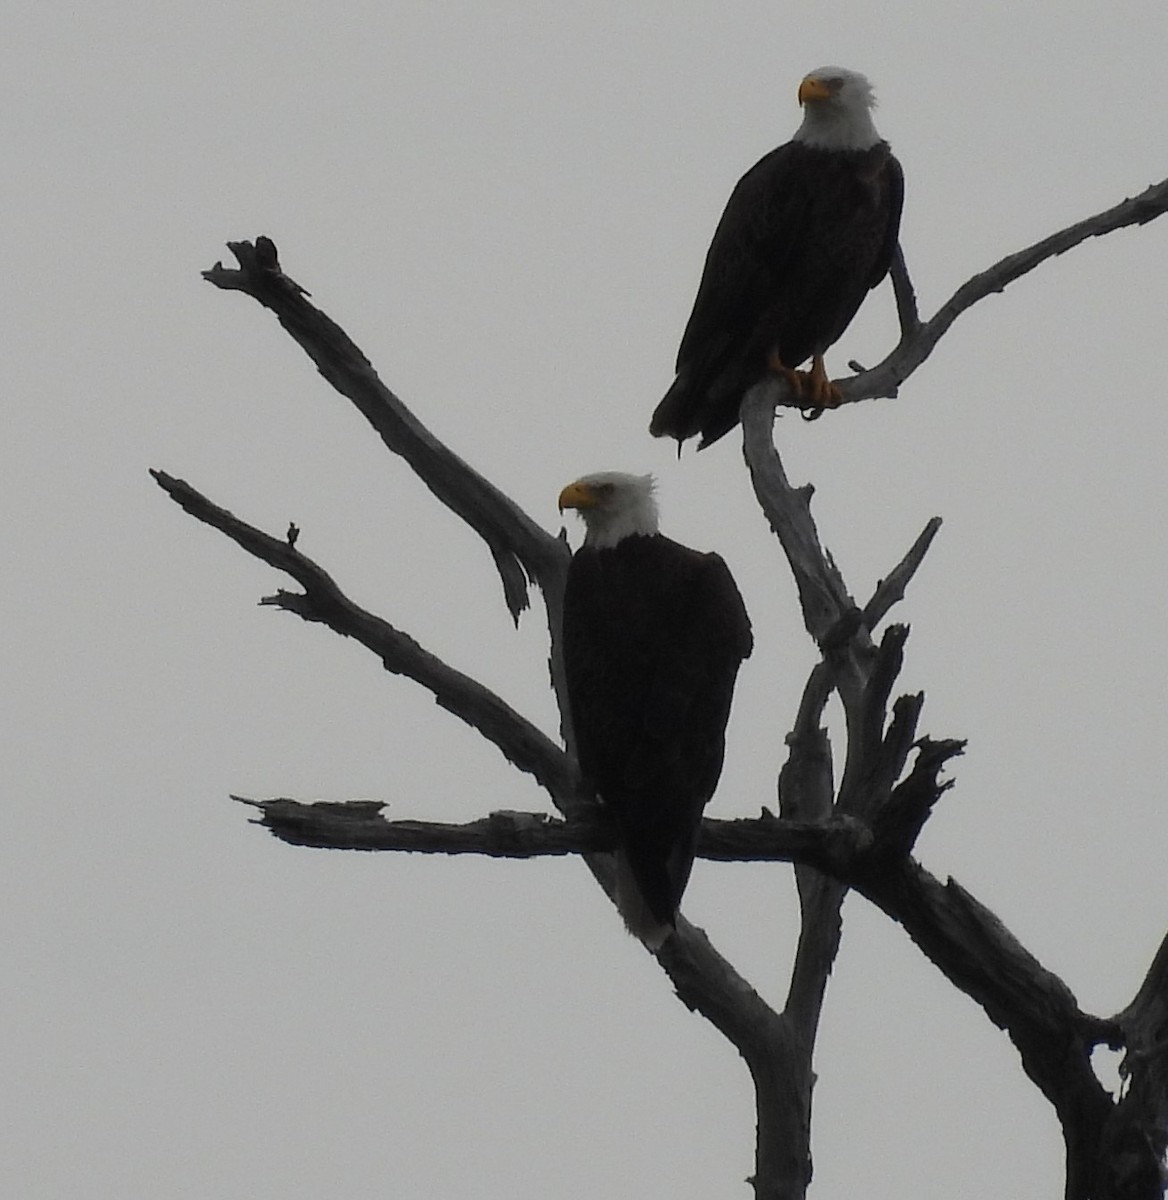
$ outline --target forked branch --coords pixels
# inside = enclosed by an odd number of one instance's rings
[[[900,342],[882,362],[851,377],[835,381],[842,394],[841,404],[897,395],[899,388],[926,359],[957,318],[984,298],[1001,291],[1049,259],[1067,252],[1086,240],[1156,219],[1168,211],[1168,179],[1147,187],[1142,193],[1067,227],[1023,249],[1006,256],[959,287],[928,321],[919,321],[915,297],[903,256],[899,251],[891,272],[902,333]],[[778,401],[783,406],[800,407],[795,394],[786,392]]]

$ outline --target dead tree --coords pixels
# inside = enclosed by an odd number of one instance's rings
[[[881,624],[916,572],[941,522],[935,517],[865,603],[857,604],[821,543],[810,510],[811,488],[790,485],[770,433],[776,408],[799,403],[787,384],[774,379],[752,388],[743,403],[744,454],[759,505],[780,541],[796,583],[806,629],[820,651],[786,740],[789,752],[778,781],[778,809],[748,820],[704,820],[698,854],[713,859],[793,862],[802,921],[785,1004],[775,1009],[684,919],[656,956],[683,1003],[712,1021],[744,1058],[757,1090],[757,1136],[753,1186],[757,1200],[794,1200],[805,1195],[811,1176],[810,1136],[813,1050],[829,972],[840,944],[840,907],[848,889],[856,890],[901,927],[933,964],[1012,1039],[1026,1073],[1054,1108],[1065,1139],[1067,1200],[1156,1200],[1164,1194],[1168,1119],[1168,936],[1128,1007],[1107,1019],[1084,1013],[1066,984],[1040,964],[984,905],[952,879],[941,883],[913,858],[915,839],[949,785],[940,774],[964,743],[920,734],[923,694],[892,698],[905,649],[907,627]],[[579,780],[566,719],[561,747],[479,682],[449,666],[390,623],[353,603],[322,567],[298,551],[294,525],[282,539],[252,527],[170,474],[154,471],[155,480],[183,509],[298,583],[261,600],[360,641],[391,673],[409,676],[540,784],[561,816],[499,811],[463,826],[384,818],[377,802],[304,804],[292,799],[251,800],[262,824],[286,842],[307,846],[514,857],[577,854],[611,896],[613,829]],[[568,548],[432,435],[381,381],[365,356],[281,269],[271,240],[229,244],[239,269],[216,265],[204,275],[216,287],[244,292],[271,310],[331,384],[357,407],[384,443],[486,542],[502,584],[504,601],[517,622],[534,584],[543,597],[549,631],[551,684],[565,713],[558,634]],[[964,310],[1044,262],[1090,237],[1154,219],[1168,209],[1168,181],[1003,259],[962,285],[929,321],[921,321],[902,257],[893,266],[901,339],[883,363],[839,382],[846,404],[894,394]],[[1099,1043],[1124,1052],[1120,1096],[1103,1089],[1091,1066],[1091,1051]],[[833,692],[843,704],[845,744],[838,785],[822,713]]]

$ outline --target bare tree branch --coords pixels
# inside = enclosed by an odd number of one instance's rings
[[[901,333],[902,344],[916,334],[921,325],[916,296],[907,267],[902,247],[897,243],[890,269],[890,276],[894,290]],[[860,369],[853,364],[849,364],[855,371]]]
[[[305,291],[282,273],[270,238],[258,238],[255,244],[245,241],[227,243],[241,267],[230,270],[218,262],[202,276],[221,289],[242,291],[272,311],[281,324],[313,360],[321,374],[364,415],[389,450],[403,457],[434,495],[478,533],[487,544],[502,580],[507,606],[515,621],[527,606],[527,578],[534,579],[546,593],[558,591],[570,552],[564,543],[540,527],[511,500],[435,437],[380,379],[368,359],[337,324],[308,301]]]
[[[818,967],[829,967],[835,946],[831,938],[845,884],[859,890],[898,923],[955,985],[975,999],[1017,1045],[1024,1068],[1058,1112],[1067,1149],[1068,1200],[1151,1199],[1161,1191],[1125,1192],[1101,1177],[1100,1164],[1113,1161],[1105,1149],[1108,1138],[1142,1146],[1135,1175],[1160,1187],[1168,1101],[1157,1107],[1139,1103],[1125,1125],[1091,1068],[1091,1051],[1099,1041],[1119,1042],[1119,1027],[1082,1013],[1066,984],[1040,966],[992,914],[952,881],[945,888],[908,856],[922,825],[946,786],[936,778],[941,765],[961,749],[961,742],[922,742],[914,770],[897,786],[919,717],[922,697],[902,697],[885,732],[885,708],[901,664],[905,629],[893,626],[874,655],[863,634],[904,588],[937,529],[934,519],[859,619],[835,565],[823,550],[810,513],[810,488],[791,488],[770,435],[777,396],[789,398],[789,389],[779,380],[767,380],[748,392],[742,407],[744,450],[760,504],[778,535],[796,580],[808,630],[822,648],[847,716],[847,757],[835,811],[861,815],[873,823],[874,844],[849,865],[824,887],[828,905]],[[1043,242],[1026,260],[1032,264],[1075,243],[1064,236]],[[1168,1071],[1168,1041],[1148,1077],[1160,1084]],[[820,997],[803,982],[804,1012],[814,1016]],[[798,1092],[805,1084],[799,1070],[789,1085]],[[1011,270],[1029,269],[1024,262],[1013,262]],[[1129,1159],[1123,1178],[1132,1178]],[[1156,1015],[1163,1029],[1163,1007]]]
[[[757,500],[782,546],[795,579],[807,632],[821,646],[844,614],[855,606],[839,573],[821,545],[810,511],[811,486],[791,487],[772,437],[776,406],[796,399],[789,381],[772,375],[754,386],[746,394],[741,409],[744,453]]]
[[[864,607],[862,614],[864,627],[872,631],[893,605],[903,599],[907,585],[920,565],[942,523],[939,515],[930,519],[901,562],[879,583],[872,597]]]
[[[498,811],[472,822],[456,824],[410,820],[386,820],[383,803],[369,800],[303,802],[284,797],[261,800],[235,796],[231,798],[259,810],[258,822],[281,840],[297,845],[326,849],[484,855],[495,857],[520,858],[611,852],[617,848],[616,830],[599,807],[570,822],[535,812]],[[848,874],[849,864],[871,844],[871,836],[861,824],[847,817],[810,821],[782,819],[767,813],[757,818],[729,820],[703,819],[697,856],[717,861],[808,861],[825,870]]]
[[[405,635],[348,601],[324,571],[296,550],[290,541],[273,538],[208,501],[190,486],[163,473],[153,472],[155,479],[186,511],[230,536],[248,552],[291,575],[306,589],[301,596],[282,592],[264,601],[325,623],[343,635],[356,637],[381,657],[388,669],[407,675],[433,691],[441,703],[492,740],[518,766],[531,772],[566,813],[594,813],[594,801],[578,795],[574,761],[484,687],[435,659]],[[787,1046],[785,1026],[777,1027],[775,1014],[740,975],[713,948],[701,932],[679,918],[677,931],[657,955],[683,1001],[709,1018],[742,1053],[754,1077],[782,1109],[794,1095],[783,1087],[789,1072],[780,1069]],[[434,831],[418,821],[389,827],[366,801],[348,813],[348,806],[316,806],[306,819],[303,807],[287,801],[262,806],[265,822],[287,840],[303,845],[312,844],[314,835],[332,847],[371,848],[372,833],[379,823],[407,848],[421,850]],[[495,816],[473,832],[443,830],[438,836],[444,854],[467,849],[467,836],[476,840],[475,853],[488,844],[496,854],[509,854],[533,840],[543,844],[568,831],[555,822],[521,821]],[[789,1169],[793,1163],[788,1144],[771,1123],[760,1122],[760,1153]],[[611,858],[584,840],[576,849],[584,853],[585,863],[611,898],[614,886]],[[810,836],[822,841],[821,831],[808,829]]]
[[[784,1011],[806,1047],[814,1047],[827,981],[838,950],[842,930],[841,909],[847,885],[802,860],[795,863],[795,877],[801,912],[801,923]],[[831,750],[826,730],[821,727],[822,714],[830,693],[830,672],[820,663],[809,676],[794,728],[786,739],[790,754],[779,775],[780,814],[786,819],[810,818],[823,830],[842,820],[845,828],[853,828],[852,818],[832,816],[834,792]],[[809,1156],[810,1125],[806,1132]]]
[[[708,1019],[744,1057],[755,1087],[757,1114],[755,1174],[751,1180],[756,1200],[788,1200],[803,1195],[810,1178],[810,1161],[798,1132],[809,1126],[810,1079],[803,1087],[803,1077],[809,1070],[809,1050],[798,1044],[788,1020],[776,1013],[712,946],[704,934],[679,915],[676,935],[670,937],[656,954],[682,1002]]]
[[[209,501],[188,484],[157,470],[150,472],[162,488],[189,514],[226,534],[250,554],[295,579],[305,589],[302,594],[281,591],[260,601],[295,613],[306,620],[324,623],[340,635],[353,638],[377,655],[387,670],[410,678],[432,692],[438,704],[470,725],[490,741],[520,770],[531,773],[565,811],[575,811],[578,780],[575,765],[559,746],[482,684],[442,662],[406,634],[349,600],[325,571],[286,540],[272,537]]]
[[[922,741],[915,768],[897,785],[917,728],[923,697],[901,697],[886,730],[886,707],[901,664],[906,629],[893,626],[874,650],[866,632],[902,593],[939,526],[935,518],[860,614],[820,541],[809,508],[811,488],[791,488],[771,436],[776,395],[789,395],[783,382],[768,379],[750,390],[742,407],[744,451],[759,501],[786,553],[797,584],[807,628],[824,651],[824,667],[840,693],[847,721],[846,765],[834,812],[858,814],[870,822],[875,841],[843,870],[826,868],[834,878],[821,882],[815,918],[822,931],[808,931],[813,879],[800,886],[805,936],[817,953],[806,961],[807,977],[793,977],[787,1013],[799,1012],[812,1038],[827,975],[838,944],[838,907],[848,885],[861,892],[902,925],[928,957],[1010,1034],[1025,1069],[1057,1111],[1066,1144],[1069,1200],[1116,1200],[1127,1193],[1101,1188],[1099,1163],[1107,1160],[1104,1140],[1113,1134],[1113,1105],[1091,1068],[1091,1050],[1100,1041],[1116,1042],[1119,1028],[1083,1013],[1066,985],[1037,962],[987,910],[951,881],[945,888],[909,856],[919,830],[948,784],[938,781],[939,767],[961,749],[962,743]],[[810,1061],[794,1057],[788,1091],[810,1107]],[[802,1130],[790,1128],[791,1097],[773,1120],[788,1122],[787,1135],[802,1144]],[[1160,1159],[1146,1153],[1140,1159],[1142,1179]],[[1146,1107],[1139,1110],[1140,1131],[1149,1125]]]
[[[763,816],[753,820],[703,821],[698,851],[700,857],[726,861],[798,861],[855,888],[904,928],[929,959],[960,989],[970,995],[1017,1044],[1026,1071],[1055,1106],[1067,1132],[1068,1145],[1098,1147],[1113,1108],[1090,1068],[1090,1051],[1100,1040],[1118,1044],[1125,1026],[1144,1028],[1147,1061],[1162,1073],[1167,1052],[1164,979],[1168,951],[1163,950],[1138,1002],[1112,1023],[1083,1014],[1067,986],[1038,962],[988,909],[952,880],[944,885],[901,850],[899,836],[885,844],[863,825],[845,816],[810,822]],[[439,853],[473,853],[511,857],[595,853],[614,846],[614,832],[604,819],[567,823],[538,814],[504,812],[464,825],[383,820],[378,803],[305,804],[279,799],[250,803],[260,811],[262,823],[280,838],[301,845]],[[814,1031],[824,980],[832,962],[830,927],[826,956],[808,944],[809,961],[780,1020],[714,951],[699,932],[683,920],[659,956],[686,1003],[709,1015],[751,1061],[752,1073],[767,1078],[774,1062],[755,1052],[764,1041],[789,1073],[810,1071],[809,1046],[801,1041],[809,1022]],[[929,808],[946,785],[937,781],[937,771],[960,747],[952,743],[929,743],[901,788],[929,794],[915,802]],[[791,1092],[804,1094],[788,1074],[788,1092],[782,1102],[782,1127],[792,1136],[791,1120],[810,1104],[810,1075],[804,1101],[795,1102]],[[742,1009],[734,998],[744,987],[754,999]],[[695,968],[698,961],[718,964],[708,978]],[[1137,1071],[1149,1070],[1135,1052],[1131,1057]],[[820,995],[804,996],[799,991],[810,984]]]
[[[841,404],[897,395],[898,389],[926,359],[956,319],[980,300],[999,292],[1049,259],[1062,254],[1088,240],[1134,225],[1142,225],[1168,212],[1168,179],[1110,208],[1078,222],[1004,258],[965,282],[938,310],[930,320],[922,323],[917,315],[915,297],[902,254],[897,254],[890,272],[896,296],[902,336],[896,348],[880,363],[851,377],[834,380],[842,395]],[[782,407],[807,407],[791,389],[785,389],[774,400]]]
[[[994,1023],[1027,1041],[1037,1036],[1062,1042],[1073,1033],[1091,1045],[1104,1040],[1118,1044],[1122,1029],[1145,1023],[1144,1045],[1158,1054],[1168,1053],[1161,1033],[1168,1032],[1168,993],[1158,990],[1168,972],[1168,950],[1163,949],[1137,1002],[1110,1023],[1082,1014],[1065,984],[1039,964],[991,911],[953,880],[943,884],[905,853],[902,839],[887,822],[879,834],[865,823],[844,815],[809,821],[778,818],[766,813],[756,819],[702,820],[697,857],[717,861],[776,861],[804,863],[853,887],[905,929],[929,959],[958,987],[980,1003]],[[384,819],[382,803],[365,801],[303,803],[286,798],[256,800],[232,797],[258,810],[259,822],[284,842],[321,848],[478,855],[519,858],[599,853],[615,848],[616,832],[601,811],[570,823],[539,813],[502,811],[466,824]],[[923,744],[916,765],[898,789],[917,794],[911,803],[928,809],[949,786],[937,778],[945,762],[960,750],[959,742]]]
[[[407,820],[388,821],[383,815],[385,804],[375,801],[316,802],[306,803],[286,798],[258,800],[233,795],[234,800],[255,808],[261,814],[256,821],[288,844],[327,849],[485,855],[492,857],[521,858],[611,852],[616,848],[615,830],[595,814],[569,823],[540,812],[493,811],[488,817],[461,824]]]
[[[990,911],[952,880],[943,885],[918,864],[882,844],[853,819],[836,817],[820,823],[782,820],[766,815],[753,820],[704,820],[698,855],[722,861],[771,860],[810,862],[852,885],[899,924],[953,983],[976,1000],[1017,1045],[1026,1071],[1056,1107],[1081,1172],[1090,1156],[1081,1147],[1099,1148],[1104,1138],[1135,1140],[1144,1148],[1136,1157],[1107,1155],[1098,1161],[1126,1163],[1145,1178],[1159,1160],[1147,1134],[1148,1103],[1130,1092],[1123,1122],[1089,1067],[1092,1046],[1134,1037],[1128,1060],[1132,1080],[1151,1092],[1152,1111],[1164,1114],[1167,1092],[1160,1088],[1168,1052],[1168,941],[1162,949],[1136,1002],[1111,1023],[1084,1014],[1063,982],[1040,965]],[[540,814],[501,812],[465,825],[383,820],[380,803],[304,804],[282,799],[254,802],[264,824],[282,839],[301,845],[524,857],[603,851],[614,844],[613,830],[602,820],[567,823]],[[798,1098],[811,1092],[795,1085],[811,1059],[797,1054],[790,1013],[778,1017],[684,919],[660,956],[683,1001],[712,1020],[746,1056],[762,1102],[770,1089],[788,1133],[808,1115]],[[926,749],[902,788],[930,791],[930,805],[945,785],[936,783],[936,772],[956,746],[939,743]],[[783,1179],[799,1176],[788,1141],[778,1154],[773,1128],[761,1120],[759,1132],[779,1158]],[[1082,1197],[1156,1196],[1156,1192],[1112,1190],[1073,1192]],[[787,1084],[775,1092],[780,1073]]]
[[[788,741],[790,756],[780,775],[780,808],[783,814],[814,812],[826,823],[832,813],[876,811],[890,790],[910,748],[902,739],[895,741],[900,757],[888,754],[882,738],[888,694],[899,668],[904,632],[890,631],[881,650],[874,648],[869,630],[903,594],[904,588],[921,562],[940,522],[935,518],[873,596],[865,612],[859,611],[830,555],[824,550],[810,511],[811,486],[791,487],[772,435],[777,401],[793,393],[787,381],[770,377],[749,390],[741,407],[743,450],[759,504],[780,541],[794,577],[807,630],[825,657],[808,680],[795,729]],[[792,1047],[783,1064],[788,1077],[785,1100],[772,1099],[768,1108],[759,1092],[759,1137],[782,1138],[802,1166],[801,1174],[791,1170],[791,1158],[782,1160],[783,1175],[774,1182],[779,1196],[802,1197],[811,1178],[810,1119],[813,1079],[812,1056],[828,978],[841,941],[841,906],[848,887],[848,872],[830,868],[820,874],[814,861],[803,855],[795,871],[801,910],[801,930],[782,1019]],[[826,699],[833,687],[840,695],[846,719],[846,766],[833,811],[830,748],[820,721]],[[768,1194],[761,1170],[755,1181],[756,1197]]]

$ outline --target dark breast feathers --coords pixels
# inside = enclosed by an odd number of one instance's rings
[[[632,873],[648,907],[662,924],[671,925],[690,872],[702,810],[714,791],[722,767],[725,733],[737,670],[752,648],[750,624],[739,592],[722,558],[700,553],[658,535],[628,537],[609,550],[580,549],[571,562],[565,599],[563,641],[568,689],[581,771],[616,820]]]
[[[765,374],[767,358],[774,349],[785,366],[794,368],[833,345],[849,324],[868,291],[886,276],[895,249],[903,200],[902,170],[884,141],[866,151],[832,151],[812,148],[792,141],[766,155],[737,183],[712,240],[693,309],[679,348],[676,381],[654,414],[651,433],[681,439],[701,433],[705,446],[735,426],[742,395]]]

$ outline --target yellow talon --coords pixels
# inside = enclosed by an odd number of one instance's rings
[[[767,367],[773,373],[786,380],[797,396],[801,396],[803,388],[803,380],[802,373],[789,367],[782,362],[777,350],[772,349],[767,360]]]
[[[822,356],[814,355],[811,369],[805,377],[809,393],[807,397],[814,408],[836,408],[843,398],[839,388],[833,384],[827,374]]]
[[[784,379],[790,384],[808,419],[816,419],[823,410],[837,407],[842,401],[842,391],[829,379],[821,354],[813,356],[811,370],[806,372],[789,368],[781,360],[777,350],[772,349],[767,359],[767,368]]]

